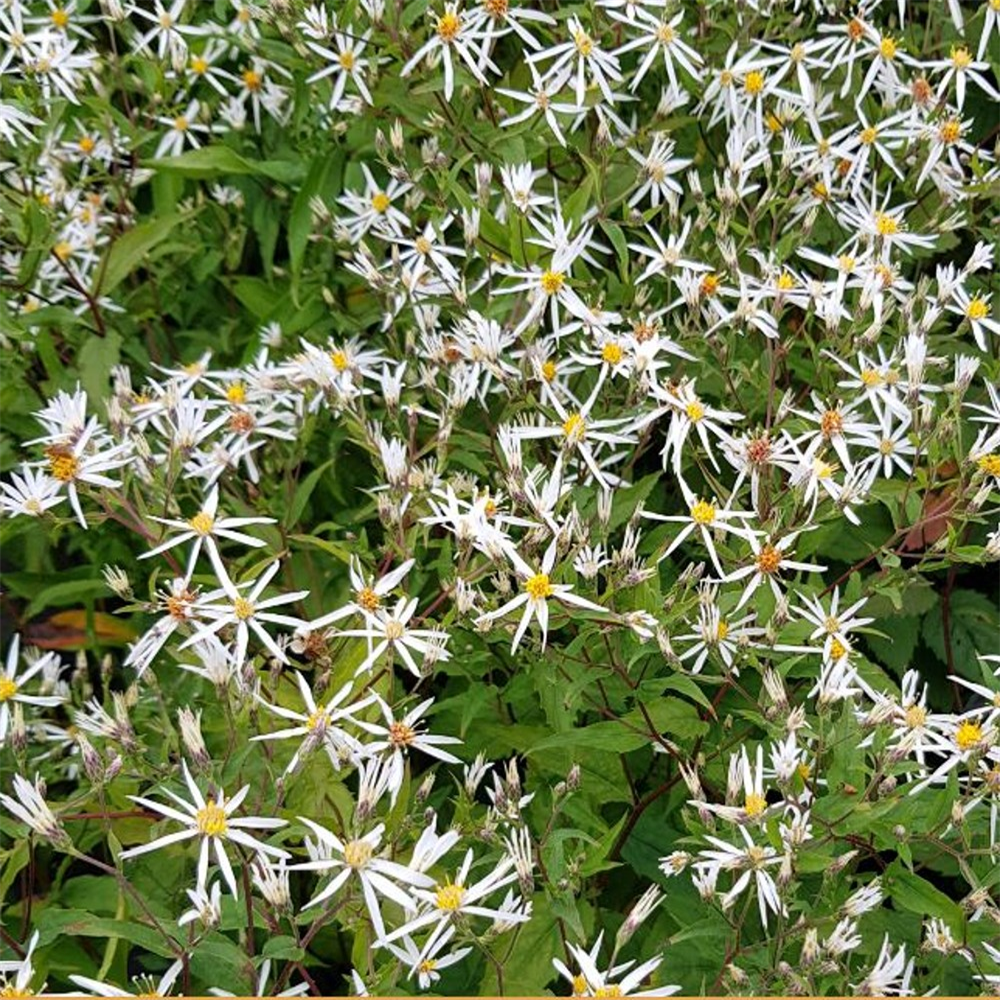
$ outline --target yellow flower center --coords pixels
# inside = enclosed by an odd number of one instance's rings
[[[73,246],[67,241],[59,241],[53,248],[53,252],[60,261],[64,262],[70,258],[73,254]]]
[[[953,46],[951,50],[951,60],[955,68],[960,69],[964,69],[970,66],[973,61],[972,55],[966,46]]]
[[[565,437],[572,443],[577,443],[582,440],[585,434],[586,424],[584,418],[578,413],[571,413],[564,422],[562,427]]]
[[[400,722],[393,722],[389,728],[389,741],[395,747],[401,748],[410,746],[416,738],[417,735],[415,730],[407,724]]]
[[[765,83],[765,78],[763,73],[756,70],[751,70],[746,76],[744,80],[744,88],[746,93],[751,96],[757,96],[763,91]]]
[[[812,191],[813,195],[817,198],[824,200],[829,199],[829,190],[825,184],[821,180],[813,186]]]
[[[391,619],[385,623],[384,632],[386,639],[390,641],[396,641],[402,638],[405,634],[405,627],[399,620]]]
[[[370,587],[365,586],[357,594],[356,603],[368,612],[374,612],[380,605],[381,601],[379,595]]]
[[[954,739],[957,746],[961,751],[967,751],[972,749],[978,745],[983,739],[983,734],[981,726],[977,723],[968,721],[964,721],[958,727],[955,733]]]
[[[336,369],[341,372],[345,370],[349,367],[349,359],[346,353],[341,350],[331,352],[330,357],[333,364]]]
[[[848,24],[846,30],[848,35],[852,41],[857,42],[863,37],[865,29],[864,23],[857,18],[853,18]]]
[[[199,56],[192,57],[190,69],[193,73],[200,76],[205,74],[209,68],[209,64],[207,60]]]
[[[779,570],[783,558],[781,551],[772,545],[767,544],[762,547],[761,551],[756,558],[756,565],[758,570],[762,573],[768,575],[775,573]]]
[[[227,401],[233,404],[241,404],[245,402],[246,398],[246,389],[242,382],[237,381],[232,383],[226,390],[226,397]]]
[[[668,24],[661,24],[656,32],[657,38],[662,44],[667,45],[671,44],[675,38],[675,30]]]
[[[778,277],[776,284],[779,290],[785,291],[793,289],[796,284],[794,276],[787,272],[782,272]]]
[[[705,409],[701,402],[697,400],[692,400],[685,405],[685,412],[690,421],[695,423],[699,422],[705,416]]]
[[[306,724],[307,728],[311,731],[316,729],[325,727],[330,721],[330,716],[328,711],[324,708],[318,708],[307,716]]]
[[[887,60],[893,60],[897,53],[898,46],[894,39],[888,36],[884,36],[881,40],[879,46],[879,52],[882,57]]]
[[[198,810],[195,816],[197,827],[203,835],[213,837],[224,837],[227,830],[227,819],[224,810],[216,804],[215,799],[209,798],[204,807]]]
[[[444,911],[452,912],[459,909],[462,905],[465,893],[464,885],[453,883],[448,883],[438,888],[435,895],[437,908]]]
[[[597,988],[594,992],[594,996],[598,998],[617,998],[622,996],[621,987],[617,984],[609,984]]]
[[[956,119],[951,119],[941,125],[939,131],[939,136],[942,142],[946,144],[954,144],[961,138],[961,123]]]
[[[839,639],[834,638],[831,644],[830,652],[831,660],[838,661],[847,655],[848,649]]]
[[[614,342],[608,342],[603,346],[601,355],[603,361],[611,365],[616,365],[621,362],[624,353],[622,347],[618,344]]]
[[[811,774],[811,766],[806,762],[801,762],[796,769],[799,775],[803,781],[808,781]]]
[[[71,482],[76,476],[79,469],[79,463],[76,457],[70,452],[57,448],[52,448],[47,451],[51,475],[61,482]]]
[[[179,116],[174,119],[174,130],[181,132],[186,132],[189,128],[189,123],[187,118],[183,116]]]
[[[878,212],[875,217],[875,226],[877,234],[883,237],[897,235],[900,230],[899,221],[894,217],[886,213]]]
[[[996,477],[1000,477],[1000,454],[996,453],[990,453],[979,458],[977,463],[979,468],[985,473]]]
[[[5,982],[0,987],[0,998],[10,998],[10,1000],[27,1000],[35,995],[29,990],[19,990],[14,982]]]
[[[551,360],[547,360],[541,367],[541,373],[546,382],[552,382],[556,375],[557,367],[555,362]]]
[[[881,455],[886,456],[890,455],[894,452],[895,444],[891,439],[883,438],[879,444],[879,450]]]
[[[373,194],[371,201],[372,208],[379,214],[384,214],[390,206],[391,200],[386,193],[381,191]]]
[[[744,811],[748,817],[755,818],[763,814],[767,806],[766,800],[763,795],[756,793],[752,793],[747,795],[744,807]]]
[[[415,248],[420,254],[425,255],[430,254],[432,247],[432,243],[426,236],[419,236],[414,242]]]
[[[558,271],[546,270],[542,275],[540,279],[540,285],[545,294],[550,295],[558,293],[563,287],[565,280],[564,272]]]
[[[578,52],[584,57],[588,57],[592,54],[594,47],[594,43],[590,36],[582,30],[575,33],[573,37]]]
[[[989,313],[989,306],[987,302],[984,298],[978,296],[971,299],[966,309],[966,316],[971,320],[978,321],[987,317]]]
[[[709,297],[715,295],[720,284],[720,279],[715,273],[708,273],[702,279],[699,285],[699,291],[702,296]]]
[[[184,621],[188,619],[187,607],[193,597],[188,591],[179,596],[170,595],[165,599],[164,606],[168,614],[177,621]]]
[[[586,996],[588,989],[588,985],[585,977],[581,974],[577,974],[573,978],[572,982],[573,996],[579,997]]]
[[[730,629],[729,623],[722,619],[720,619],[716,631],[716,641],[720,642],[726,639],[729,633]]]
[[[86,156],[92,153],[96,147],[96,141],[89,136],[85,135],[78,140],[78,147]]]
[[[214,526],[214,518],[205,511],[201,511],[188,521],[189,526],[199,535],[204,536],[210,535]]]
[[[876,128],[869,126],[861,131],[859,138],[862,144],[872,145],[877,139],[877,132]]]
[[[869,368],[861,371],[860,375],[860,379],[863,385],[867,387],[876,387],[882,384],[883,380],[881,373],[874,369]]]
[[[70,20],[70,16],[65,10],[57,8],[51,12],[50,18],[53,24],[56,28],[61,30],[66,28]]]
[[[713,504],[699,499],[690,509],[690,515],[694,522],[700,525],[707,525],[712,524],[716,516],[716,509]]]
[[[6,676],[0,675],[0,704],[9,700],[16,694],[18,688],[17,682]]]
[[[237,597],[233,604],[233,612],[236,618],[241,621],[245,621],[254,615],[255,611],[254,603],[245,598],[241,597]]]
[[[242,72],[242,79],[245,87],[248,91],[255,92],[260,90],[262,85],[262,76],[253,69],[248,69]]]
[[[554,592],[548,574],[540,573],[534,575],[526,580],[524,584],[524,588],[532,600],[543,600],[548,597]]]
[[[919,729],[925,724],[927,717],[927,710],[922,706],[918,704],[912,704],[906,709],[905,716],[906,725],[910,729]]]
[[[341,53],[338,58],[338,62],[342,69],[349,72],[353,70],[356,60],[355,54],[352,50],[348,50]]]
[[[439,18],[437,25],[437,33],[439,37],[444,43],[448,44],[454,41],[461,31],[461,22],[459,17],[456,13],[448,11]]]
[[[483,0],[483,6],[488,13],[493,17],[499,19],[505,18],[508,12],[509,6],[509,0]]]
[[[437,965],[436,959],[423,959],[418,966],[418,972],[426,975],[434,971]]]
[[[371,845],[367,842],[363,840],[355,840],[346,843],[344,847],[344,859],[348,866],[355,869],[363,867],[371,858],[373,851]]]

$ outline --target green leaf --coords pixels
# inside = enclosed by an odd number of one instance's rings
[[[906,869],[902,862],[898,859],[889,865],[883,876],[883,884],[895,904],[911,912],[926,917],[936,917],[944,920],[958,939],[963,939],[965,919],[960,906],[924,878]]]
[[[229,147],[219,145],[190,150],[176,156],[147,161],[142,165],[158,171],[170,171],[180,173],[186,176],[200,179],[213,178],[223,174],[236,175],[252,174],[255,170],[252,164]]]
[[[601,750],[622,753],[650,744],[650,737],[641,732],[636,732],[617,721],[606,721],[560,733],[554,734],[543,739],[526,750],[526,755],[553,748],[577,748],[583,752]],[[644,724],[640,717],[640,724]]]
[[[166,239],[178,224],[193,217],[189,214],[175,213],[136,226],[114,241],[109,248],[102,264],[98,269],[92,294],[95,298],[108,295],[130,274],[141,266],[145,255],[154,247]]]
[[[301,516],[306,504],[325,472],[333,463],[334,459],[330,459],[315,469],[299,484],[284,520],[286,528],[290,528],[296,524]]]
[[[900,675],[909,665],[916,647],[920,631],[918,618],[909,616],[889,616],[879,619],[879,629],[887,634],[887,638],[869,634],[864,638],[876,657],[884,664]]]
[[[117,937],[122,938],[148,951],[166,958],[177,957],[170,945],[156,929],[141,922],[134,915],[131,919],[123,920],[97,917],[92,913],[82,909],[61,909],[49,907],[38,914],[34,925],[39,932],[39,946],[43,947],[63,936],[73,936],[102,938]]]
[[[627,281],[630,257],[625,236],[620,226],[604,219],[599,225],[609,237],[616,252],[619,264],[620,275],[623,282]]]
[[[89,399],[95,403],[109,395],[109,385],[111,369],[120,362],[121,337],[114,329],[109,329],[104,337],[93,335],[87,337],[78,355],[78,362],[82,387],[87,391]]]
[[[943,663],[949,663],[948,649],[949,645],[955,672],[977,683],[982,679],[977,654],[995,651],[997,634],[1000,630],[1000,615],[994,602],[981,593],[971,590],[957,590],[951,593],[947,608],[947,630],[945,626],[946,608],[942,601],[924,617],[922,636],[928,646]]]
[[[692,740],[706,733],[709,727],[707,722],[701,719],[696,708],[688,702],[675,697],[664,697],[644,704],[645,714],[638,708],[628,713],[623,720],[636,727],[647,728],[646,714],[660,734],[670,739]]]

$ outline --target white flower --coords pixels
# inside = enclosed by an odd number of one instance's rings
[[[169,519],[154,516],[150,518],[180,533],[175,535],[148,552],[142,554],[137,558],[145,559],[190,541],[194,541],[189,557],[185,582],[190,580],[203,544],[207,547],[215,562],[221,561],[217,546],[217,537],[253,547],[265,546],[265,542],[235,529],[254,524],[275,524],[277,519],[266,517],[218,517],[219,488],[216,484],[210,491],[198,513],[186,520]]]
[[[411,979],[416,975],[420,989],[426,990],[439,981],[441,971],[461,961],[473,949],[469,947],[460,948],[442,956],[442,952],[447,948],[455,932],[455,928],[450,926],[427,946],[420,948],[408,934],[402,938],[402,947],[396,944],[385,945],[389,951],[407,965]]]
[[[56,845],[66,845],[69,839],[60,822],[45,802],[44,789],[41,778],[37,776],[33,784],[19,774],[14,774],[13,787],[16,799],[0,793],[0,803],[16,818],[42,837]]]
[[[45,986],[40,986],[33,990],[29,989],[34,973],[32,957],[40,937],[40,930],[34,930],[22,959],[10,961],[8,960],[0,961],[0,996],[14,998],[42,995]]]
[[[251,629],[272,656],[283,663],[288,661],[285,653],[263,627],[264,623],[284,625],[294,629],[305,624],[300,618],[274,613],[268,609],[298,601],[309,595],[307,591],[299,591],[261,600],[261,595],[281,567],[278,561],[273,562],[258,579],[237,585],[232,580],[214,548],[210,547],[209,552],[222,587],[198,599],[195,610],[199,616],[209,619],[209,623],[200,625],[192,636],[181,645],[182,650],[228,626],[234,627],[236,634],[235,660],[241,666],[247,655]],[[240,593],[241,589],[248,590],[246,595]]]
[[[272,830],[287,826],[286,821],[274,818],[233,816],[248,794],[251,786],[247,784],[228,800],[221,789],[216,795],[203,796],[188,769],[186,762],[182,762],[182,770],[192,801],[188,802],[168,789],[162,789],[181,809],[174,808],[140,796],[128,796],[136,803],[182,824],[185,828],[123,852],[120,857],[124,860],[193,838],[200,838],[197,886],[207,887],[208,868],[212,852],[233,897],[238,896],[236,877],[226,852],[226,844],[231,843],[279,858],[289,858],[288,852],[264,843],[247,834],[244,830]]]
[[[331,871],[336,872],[328,884],[304,906],[303,910],[316,906],[331,898],[353,877],[358,880],[377,938],[385,937],[385,928],[378,900],[381,896],[398,904],[407,912],[413,912],[417,905],[411,895],[396,883],[401,883],[411,889],[418,887],[428,888],[434,884],[432,878],[398,863],[376,855],[386,826],[380,824],[364,836],[344,842],[331,831],[300,815],[299,820],[313,831],[331,856],[289,866],[294,870]]]
[[[599,612],[607,611],[602,606],[573,594],[571,585],[553,583],[550,578],[558,551],[558,537],[553,539],[544,554],[539,569],[535,571],[512,547],[507,549],[507,553],[523,586],[522,592],[497,609],[481,616],[476,622],[484,624],[505,616],[523,605],[524,612],[514,635],[511,651],[515,651],[532,619],[537,618],[542,634],[542,648],[546,645],[549,619],[549,599],[576,607]]]
[[[353,681],[347,681],[321,708],[317,704],[308,683],[300,672],[295,671],[295,679],[305,707],[303,711],[297,711],[276,703],[272,704],[261,698],[257,699],[268,711],[297,724],[292,727],[251,737],[251,741],[268,741],[304,737],[285,769],[284,777],[295,771],[301,758],[319,747],[324,748],[335,768],[339,770],[342,757],[355,758],[362,752],[362,744],[338,724],[345,719],[355,722],[354,713],[371,704],[376,696],[370,695],[343,708],[340,707],[353,691]]]
[[[390,786],[393,804],[404,779],[404,757],[413,748],[445,762],[460,763],[459,758],[440,748],[445,745],[459,744],[463,741],[456,737],[428,733],[420,730],[418,724],[421,717],[434,703],[434,698],[426,699],[397,721],[392,709],[378,694],[372,696],[379,706],[385,721],[384,725],[355,719],[358,726],[379,738],[364,745],[364,753],[369,756],[386,755],[390,762]]]
[[[375,942],[379,948],[429,925],[435,925],[425,946],[426,951],[446,931],[454,918],[460,915],[485,917],[491,919],[501,918],[518,922],[529,919],[527,915],[517,915],[484,905],[487,897],[518,878],[513,859],[506,854],[488,874],[475,883],[469,884],[468,878],[474,856],[473,851],[469,849],[453,881],[436,884],[433,889],[415,888],[414,894],[421,906],[422,912],[405,924]]]
[[[409,628],[408,624],[416,611],[418,599],[401,598],[393,609],[378,607],[374,613],[367,616],[367,627],[344,630],[337,635],[363,637],[369,640],[370,652],[356,670],[355,676],[371,670],[380,657],[386,652],[398,654],[409,671],[419,678],[423,676],[423,671],[414,658],[414,653],[423,657],[423,665],[426,669],[438,660],[448,660],[450,655],[443,645],[450,639],[448,632],[431,629]]]
[[[130,993],[117,986],[79,975],[70,975],[69,979],[76,985],[88,991],[87,995],[101,997],[165,997],[169,996],[184,966],[184,962],[179,959],[170,965],[164,974],[155,982],[148,977],[138,977],[135,982],[136,993]]]
[[[746,827],[740,825],[739,831],[744,841],[744,847],[735,846],[713,836],[705,837],[717,850],[702,850],[693,865],[698,872],[713,871],[737,871],[741,873],[729,891],[724,894],[721,901],[724,909],[728,909],[742,892],[753,882],[757,890],[759,908],[762,925],[767,927],[767,915],[770,910],[779,915],[785,913],[774,879],[767,870],[768,866],[780,864],[782,859],[772,846],[756,845]]]
[[[900,945],[894,955],[890,945],[888,933],[886,934],[878,957],[874,966],[859,985],[850,984],[856,995],[867,996],[908,996],[913,994],[909,984],[914,970],[914,960],[912,956],[907,963],[905,945]]]
[[[177,921],[181,927],[199,920],[206,928],[217,926],[221,919],[221,885],[220,881],[215,881],[207,888],[199,885],[193,889],[185,889],[193,908],[184,913]]]
[[[53,707],[62,703],[66,699],[59,695],[34,695],[23,692],[24,684],[53,665],[58,666],[58,657],[51,652],[37,658],[18,676],[17,672],[20,656],[20,635],[15,635],[11,641],[5,666],[0,673],[0,750],[5,745],[10,724],[13,702],[40,707]]]

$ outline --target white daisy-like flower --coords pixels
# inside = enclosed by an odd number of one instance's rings
[[[226,851],[227,842],[278,858],[290,858],[288,852],[265,843],[249,835],[245,830],[274,830],[288,825],[285,820],[266,817],[242,817],[233,815],[243,802],[251,789],[249,783],[228,799],[222,790],[203,796],[184,761],[181,769],[191,797],[190,803],[168,789],[162,791],[181,808],[175,808],[141,796],[128,796],[132,801],[184,826],[182,830],[162,836],[148,843],[122,852],[121,858],[125,860],[194,838],[200,839],[197,885],[203,888],[207,886],[208,867],[213,854],[228,887],[234,897],[238,896],[237,880]]]

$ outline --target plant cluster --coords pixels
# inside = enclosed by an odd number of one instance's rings
[[[891,995],[992,993],[1000,986],[1000,612],[1000,330],[993,305],[1000,2],[569,0],[3,0],[0,4],[0,191],[5,665],[0,673],[1,997],[79,991],[92,995],[249,994]]]

